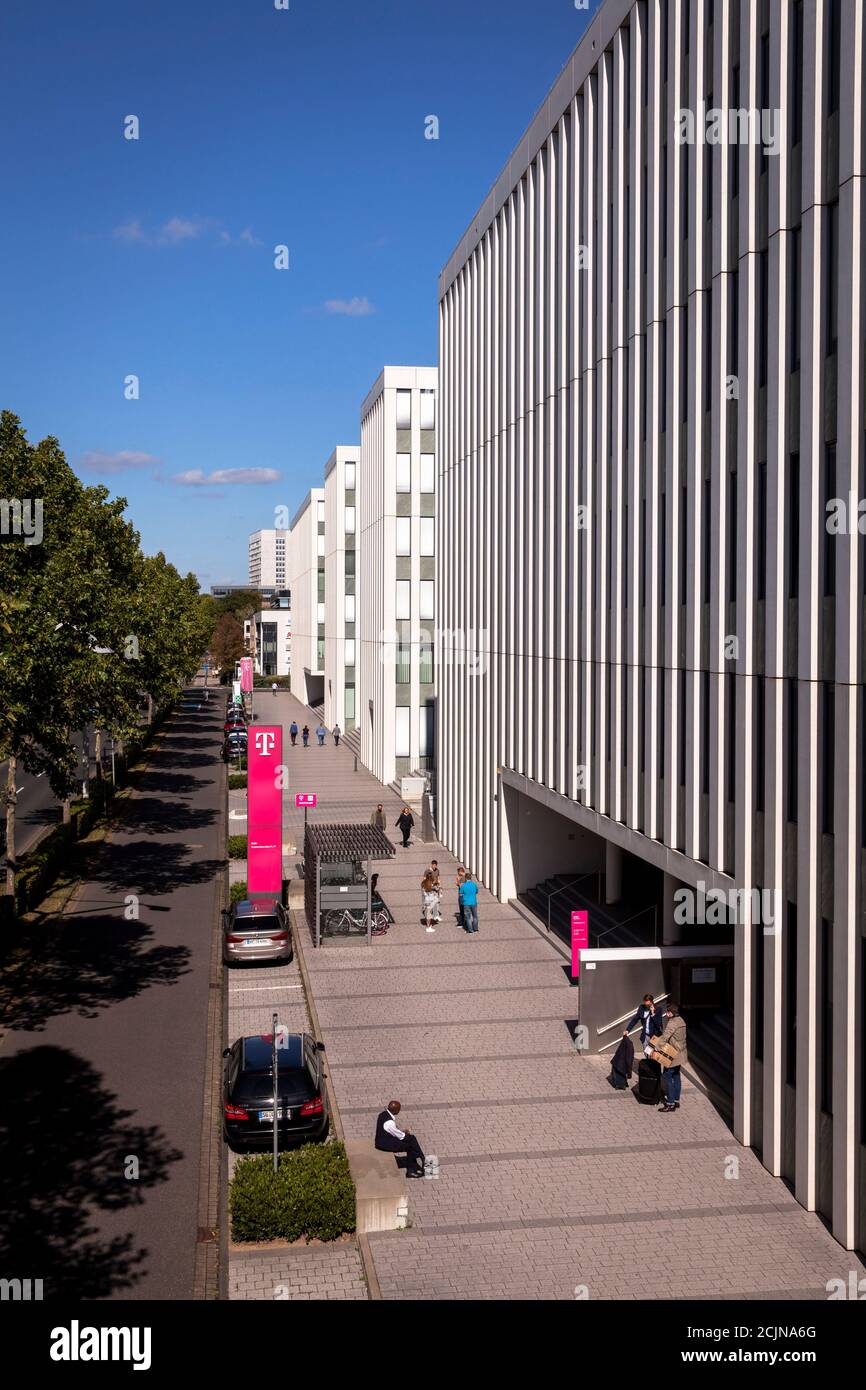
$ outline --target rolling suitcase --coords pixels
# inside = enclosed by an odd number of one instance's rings
[[[646,1104],[658,1104],[661,1099],[661,1069],[660,1064],[649,1059],[643,1059],[638,1066],[638,1081],[636,1091],[639,1102]]]

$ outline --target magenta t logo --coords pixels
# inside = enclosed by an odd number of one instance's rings
[[[256,751],[266,757],[270,755],[275,743],[275,735],[269,731],[262,730],[256,731],[254,735],[256,747]]]

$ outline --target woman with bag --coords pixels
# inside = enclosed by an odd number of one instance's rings
[[[666,1099],[660,1108],[662,1113],[672,1113],[679,1109],[681,1089],[681,1068],[687,1061],[687,1031],[685,1022],[679,1013],[678,1005],[669,1002],[664,1012],[665,1026],[663,1032],[654,1042],[651,1058],[662,1066]]]

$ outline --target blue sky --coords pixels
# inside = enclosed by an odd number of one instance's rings
[[[19,414],[31,440],[55,434],[80,477],[125,496],[146,551],[162,549],[180,569],[196,571],[203,584],[245,577],[247,533],[272,523],[275,506],[296,507],[307,488],[321,483],[323,464],[335,444],[357,441],[359,404],[384,363],[435,364],[437,275],[598,6],[579,11],[572,0],[295,0],[285,12],[268,0],[79,0],[5,0],[0,21],[4,70],[0,111],[5,213],[1,226],[0,405]],[[271,469],[276,481],[214,484],[213,472]],[[124,399],[124,379],[133,372],[141,379],[139,400]],[[289,247],[290,270],[274,270],[276,244]],[[139,117],[140,139],[124,139],[126,116]],[[423,138],[428,115],[440,119],[439,141]]]

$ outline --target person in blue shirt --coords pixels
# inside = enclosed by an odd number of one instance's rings
[[[459,889],[459,897],[465,929],[470,934],[478,934],[478,919],[477,908],[478,886],[468,871]]]

